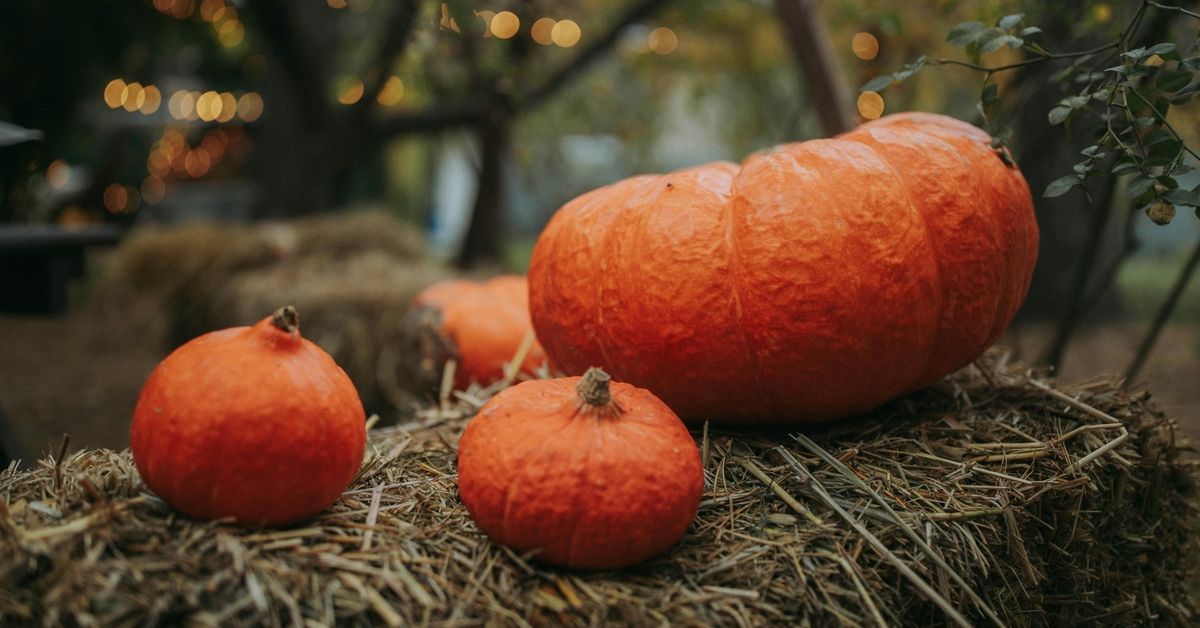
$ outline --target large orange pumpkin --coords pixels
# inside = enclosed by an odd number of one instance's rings
[[[131,433],[131,450],[142,479],[158,496],[188,516],[205,519],[231,517],[247,525],[279,525],[305,519],[329,507],[350,484],[362,462],[365,445],[365,418],[362,404],[350,379],[323,350],[300,336],[296,310],[289,306],[251,327],[232,328],[205,334],[179,347],[155,368],[144,386],[135,409]]]
[[[538,560],[562,566],[591,569],[618,568],[638,563],[668,549],[682,537],[697,512],[704,481],[697,445],[678,417],[650,392],[624,383],[611,383],[608,374],[593,368],[582,377],[527,381],[495,395],[470,422],[459,443],[458,476],[461,498],[479,527],[496,541],[533,554]]]
[[[462,389],[474,381],[486,385],[503,378],[505,364],[512,359],[525,338],[532,330],[528,307],[528,291],[526,277],[514,275],[501,275],[486,281],[454,280],[439,282],[427,288],[417,295],[406,318],[406,336],[419,361],[417,377],[423,385],[439,383],[445,361],[452,358],[456,360],[455,387]],[[530,373],[547,361],[542,348],[535,340],[522,365],[522,371]]]
[[[833,139],[783,145],[750,156],[740,164],[715,163],[667,174],[634,177],[580,196],[559,210],[536,243],[529,274],[532,324],[552,361],[568,374],[598,363],[618,379],[651,389],[687,421],[708,418],[739,422],[797,422],[827,419],[862,412],[905,392],[924,387],[978,357],[1003,332],[1024,298],[1035,262],[1038,236],[1029,189],[1020,172],[992,149],[986,132],[941,115],[913,113],[888,116]]]

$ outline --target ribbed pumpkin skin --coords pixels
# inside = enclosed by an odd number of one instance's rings
[[[622,408],[621,416],[604,416],[582,409],[576,392],[579,376],[550,380],[531,380],[506,389],[491,399],[470,422],[459,443],[458,472],[461,498],[479,527],[495,540],[523,552],[536,551],[535,559],[560,566],[588,569],[610,569],[636,564],[667,550],[681,538],[697,513],[704,480],[697,445],[678,417],[649,391],[621,383],[611,384],[612,400]]]
[[[534,248],[530,272],[530,307],[534,327],[551,360],[567,374],[599,364],[615,378],[650,389],[686,420],[712,419],[746,423],[794,423],[823,420],[863,412],[907,391],[924,387],[978,357],[1004,331],[1025,296],[1036,258],[1038,236],[1029,189],[1021,174],[992,151],[987,134],[965,123],[935,114],[910,113],[888,116],[836,138],[780,146],[750,156],[741,164],[715,163],[665,175],[639,176],[590,192],[568,203],[553,217]]]
[[[455,374],[455,387],[464,388],[473,381],[486,385],[502,378],[504,364],[511,360],[531,327],[528,305],[528,290],[526,277],[514,275],[501,275],[485,281],[453,280],[436,283],[423,291],[413,300],[414,307],[435,309],[441,318],[441,334],[453,344],[459,356]],[[535,341],[522,366],[522,371],[531,372],[545,362],[546,357],[541,345]]]
[[[131,433],[131,450],[142,479],[153,492],[184,514],[201,519],[234,517],[238,523],[260,526],[279,525],[307,519],[333,504],[351,482],[361,465],[365,444],[364,408],[350,379],[324,351],[311,342],[273,326],[270,317],[252,327],[232,328],[205,334],[179,347],[156,367],[146,382],[136,405]]]

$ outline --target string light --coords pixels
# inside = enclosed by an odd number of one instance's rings
[[[564,19],[556,23],[553,27],[551,33],[551,38],[554,44],[564,48],[568,48],[574,46],[581,38],[581,29],[577,23],[569,19]]]

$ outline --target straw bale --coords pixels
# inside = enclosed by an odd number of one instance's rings
[[[855,420],[800,431],[701,429],[695,433],[703,458],[707,485],[699,514],[685,538],[668,554],[623,572],[580,573],[550,568],[490,542],[473,524],[456,494],[455,445],[467,420],[495,389],[473,388],[448,394],[408,424],[372,431],[367,460],[350,490],[328,512],[296,528],[259,530],[183,518],[146,491],[127,452],[92,450],[43,459],[32,469],[0,472],[0,624],[140,625],[185,622],[199,625],[324,624],[680,625],[943,625],[964,622],[1035,626],[1077,624],[1188,624],[1197,616],[1187,585],[1196,565],[1195,466],[1173,425],[1145,391],[1122,389],[1104,378],[1069,386],[1004,365],[1003,356],[994,355],[932,387]]]

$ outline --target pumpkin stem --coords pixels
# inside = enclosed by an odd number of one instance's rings
[[[291,305],[287,305],[276,310],[271,317],[271,323],[279,329],[290,334],[294,335],[299,332],[299,315],[297,309]]]
[[[577,384],[576,389],[581,400],[588,405],[599,407],[608,406],[612,400],[609,388],[611,376],[598,367],[591,367],[585,373]]]

